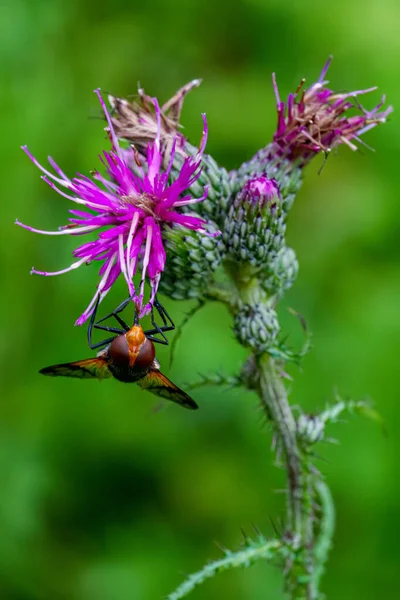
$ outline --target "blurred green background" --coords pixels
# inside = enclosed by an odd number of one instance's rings
[[[187,135],[197,142],[201,129],[200,112],[206,111],[210,128],[208,151],[227,168],[235,168],[271,139],[276,121],[270,75],[275,70],[283,97],[304,77],[315,81],[329,53],[335,54],[329,77],[334,89],[347,90],[379,85],[379,91],[364,101],[371,108],[384,90],[393,106],[400,106],[398,78],[400,4],[339,0],[330,6],[310,0],[283,3],[277,0],[220,2],[187,0],[103,3],[86,0],[3,0],[0,6],[2,218],[1,309],[2,388],[0,410],[0,600],[157,600],[172,590],[188,572],[198,569],[206,560],[222,556],[214,541],[233,548],[240,544],[240,528],[250,531],[253,522],[266,534],[271,534],[270,516],[277,522],[283,513],[283,496],[273,491],[283,486],[284,474],[272,465],[269,434],[252,394],[207,388],[193,394],[202,409],[195,414],[172,405],[156,413],[157,399],[132,385],[40,378],[38,369],[51,363],[89,357],[84,330],[72,326],[94,291],[97,275],[95,267],[56,278],[30,277],[30,267],[57,270],[70,264],[74,239],[40,237],[13,226],[15,218],[39,228],[54,229],[65,221],[68,203],[51,191],[19,147],[25,142],[42,163],[50,153],[67,173],[86,173],[98,164],[97,156],[104,144],[100,113],[93,91],[97,86],[121,96],[136,92],[138,80],[146,90],[164,100],[191,78],[203,77],[203,85],[186,99],[183,115]],[[317,175],[322,159],[310,167],[291,215],[288,235],[301,263],[300,278],[283,303],[280,315],[291,340],[298,340],[298,324],[285,308],[292,306],[307,318],[314,333],[314,348],[291,387],[292,402],[315,411],[333,396],[335,387],[344,395],[373,398],[387,423],[387,438],[375,424],[354,418],[330,431],[342,443],[321,446],[319,466],[331,484],[338,511],[335,544],[323,586],[328,598],[356,599],[394,598],[398,586],[400,467],[398,437],[400,406],[397,400],[399,381],[400,213],[398,182],[399,127],[395,112],[391,122],[364,137],[377,152],[340,150]],[[245,354],[232,337],[230,316],[219,305],[210,305],[195,316],[183,333],[172,370],[168,370],[168,350],[157,353],[166,371],[180,385],[214,369],[234,373]],[[260,563],[251,569],[220,575],[193,593],[193,600],[282,598],[280,573]],[[192,304],[167,302],[167,306],[178,323]],[[114,306],[126,293],[122,282],[109,303]]]

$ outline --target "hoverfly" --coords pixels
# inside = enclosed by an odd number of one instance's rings
[[[88,342],[91,349],[104,348],[98,352],[96,357],[68,363],[53,365],[40,370],[41,374],[49,376],[60,376],[75,377],[85,379],[103,379],[113,377],[118,380],[127,383],[135,382],[142,388],[150,392],[175,402],[189,409],[198,409],[197,405],[192,398],[161,373],[159,364],[155,356],[155,347],[153,342],[168,344],[165,332],[175,329],[175,325],[162,305],[156,299],[154,305],[163,322],[161,327],[156,324],[153,309],[151,314],[152,330],[144,331],[138,320],[136,311],[133,326],[129,327],[119,315],[132,299],[128,298],[110,314],[95,323],[98,302],[91,317],[88,329]],[[113,336],[95,344],[91,343],[93,328],[115,334]],[[107,326],[100,324],[114,316],[121,328]]]

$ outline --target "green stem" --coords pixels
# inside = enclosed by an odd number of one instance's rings
[[[206,290],[204,295],[205,299],[213,301],[219,301],[229,306],[231,308],[237,304],[238,300],[236,289],[233,286],[229,285],[214,283],[216,284],[209,285]]]
[[[314,521],[315,517],[314,510],[314,481],[315,477],[312,472],[312,466],[310,457],[307,453],[303,459],[303,468],[304,472],[303,481],[304,481],[303,490],[302,506],[303,510],[303,542],[305,549],[305,564],[309,579],[307,594],[307,598],[314,599],[318,597],[317,588],[313,579],[313,575],[315,567],[314,554]]]
[[[208,385],[217,386],[228,386],[232,388],[241,386],[243,384],[240,376],[226,376],[218,374],[202,375],[200,374],[201,379],[198,381],[185,384],[185,389],[192,390],[200,388]]]
[[[276,364],[272,357],[266,354],[258,360],[260,379],[260,396],[266,412],[273,424],[283,448],[288,476],[288,508],[287,523],[285,535],[290,539],[296,554],[296,560],[288,560],[286,566],[286,589],[291,599],[317,600],[318,595],[317,586],[318,580],[313,579],[314,565],[314,554],[313,550],[314,538],[313,484],[314,477],[309,455],[301,451],[297,443],[296,424],[287,396],[287,392]]]
[[[302,494],[302,472],[301,459],[296,437],[296,423],[289,404],[286,391],[274,361],[269,355],[265,354],[259,360],[261,397],[262,403],[278,434],[282,444],[288,467],[288,528],[294,535],[302,537],[302,512],[301,508]]]
[[[240,568],[247,567],[257,560],[262,559],[272,559],[281,548],[281,542],[277,540],[265,541],[259,545],[249,547],[237,552],[228,552],[226,556],[205,566],[200,570],[192,574],[173,592],[167,596],[167,600],[179,600],[187,595],[207,579],[211,578],[220,572],[236,568]]]
[[[333,499],[329,488],[325,482],[319,479],[315,481],[314,486],[318,496],[321,510],[321,515],[319,523],[319,534],[315,544],[314,551],[315,568],[313,574],[314,587],[318,590],[321,577],[324,571],[329,552],[332,546],[332,542],[335,526],[335,509]]]

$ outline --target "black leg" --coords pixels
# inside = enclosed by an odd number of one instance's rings
[[[152,323],[155,327],[155,328],[144,332],[147,338],[152,340],[152,341],[168,345],[168,341],[164,333],[164,328],[160,328],[155,322],[153,318],[152,319]],[[160,339],[153,336],[157,334],[158,334],[163,338],[161,339]]]
[[[164,334],[164,332],[175,330],[175,326],[172,320],[164,308],[161,304],[156,297],[154,303],[153,308],[151,312],[151,322],[153,326],[153,329],[144,332],[146,336],[153,341],[163,344],[168,344],[168,340]],[[154,313],[154,308],[156,309],[162,320],[163,324],[161,327],[155,322]],[[153,336],[158,334],[163,338],[160,339]]]
[[[155,299],[154,306],[155,306],[163,321],[164,326],[168,326],[170,328],[167,330],[171,330],[175,329],[175,325],[171,318],[165,309],[161,304],[156,297]],[[170,324],[169,326],[167,320],[168,320]]]
[[[92,332],[96,316],[100,298],[100,296],[98,296],[93,312],[91,316],[88,328],[87,335],[89,347],[92,349],[94,349],[92,342]]]
[[[151,335],[146,335],[146,338],[154,342],[159,343],[163,345],[168,345],[169,343],[165,336],[163,335],[162,331],[160,334],[161,336],[162,334],[165,339],[160,339],[155,337]]]
[[[95,324],[94,324],[93,328],[100,330],[109,332],[114,333],[120,335],[125,333],[125,329],[120,329],[118,328],[105,326],[99,325],[97,323]]]
[[[114,336],[112,337],[95,344],[90,345],[90,347],[92,350],[100,348],[104,346],[106,346],[112,342],[117,336]]]
[[[130,329],[124,321],[119,317],[117,313],[121,312],[127,305],[132,298],[129,298],[119,305],[116,310],[96,322],[95,321],[99,304],[100,298],[98,296],[88,327],[88,343],[90,348],[93,349],[99,348],[110,343],[119,335],[123,334]],[[117,334],[112,337],[95,344],[92,341],[92,337],[93,329],[97,329]],[[99,325],[103,321],[111,317],[114,316],[123,329]]]
[[[122,312],[129,303],[131,301],[131,297],[130,297],[125,300],[113,311],[98,321],[97,321],[96,325],[100,324],[101,323],[111,317],[114,317],[125,331],[129,331],[130,327],[118,316],[118,313]]]
[[[99,304],[99,296],[98,298],[88,326],[88,342],[91,349],[99,348],[110,343],[119,335],[126,333],[130,328],[119,315],[131,301],[131,296],[125,300],[113,311],[99,320],[95,321]],[[164,345],[168,345],[168,340],[164,332],[175,330],[175,325],[171,318],[156,297],[154,303],[151,313],[151,322],[154,328],[144,332],[147,338],[154,342],[159,343]],[[96,329],[116,334],[116,335],[93,345],[92,338],[93,329]],[[100,325],[101,323],[113,316],[121,326],[122,329],[115,327]],[[156,309],[162,321],[162,327],[155,322],[154,309]],[[135,309],[134,323],[138,325],[138,316]],[[157,335],[162,338],[156,337]]]

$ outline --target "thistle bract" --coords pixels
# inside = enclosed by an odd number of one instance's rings
[[[256,268],[264,267],[267,260],[276,255],[284,244],[284,236],[286,228],[278,184],[275,179],[271,180],[264,176],[259,176],[247,180],[242,189],[237,195],[232,204],[225,222],[223,233],[223,238],[228,254],[239,262],[245,262]]]
[[[208,285],[213,282],[214,273],[220,265],[224,254],[224,245],[219,237],[205,236],[196,230],[190,230],[178,225],[166,227],[164,236],[167,259],[166,267],[160,282],[159,291],[175,299],[180,300],[195,298],[200,300],[208,291]],[[205,227],[211,231],[211,225]]]
[[[299,266],[296,255],[293,249],[285,246],[267,263],[265,271],[260,275],[260,283],[262,287],[269,295],[282,294],[292,286],[298,275],[299,270]]]
[[[201,163],[207,138],[207,123],[203,114],[204,127],[202,139],[197,154],[184,159],[178,172],[171,178],[171,171],[179,139],[175,137],[171,144],[169,164],[163,169],[161,147],[161,113],[156,99],[152,99],[157,123],[154,140],[148,143],[145,161],[139,157],[135,148],[121,149],[110,118],[99,91],[96,91],[108,121],[108,131],[112,144],[111,151],[103,153],[101,160],[106,169],[109,179],[95,171],[91,179],[82,175],[69,179],[53,160],[48,158],[55,174],[42,167],[24,146],[23,149],[44,174],[43,179],[56,191],[76,204],[83,206],[86,210],[70,210],[69,224],[54,232],[42,231],[16,221],[21,226],[33,232],[55,235],[81,235],[97,231],[97,238],[79,246],[73,253],[77,260],[67,268],[56,272],[48,272],[32,269],[32,273],[48,276],[62,274],[94,261],[101,262],[100,274],[101,278],[92,301],[76,323],[81,325],[89,318],[97,301],[101,301],[111,288],[118,276],[122,273],[127,283],[129,292],[141,316],[150,311],[165,264],[166,256],[162,237],[164,223],[174,224],[212,236],[219,232],[205,230],[206,221],[198,216],[188,215],[179,211],[180,207],[200,202],[206,198],[208,192],[204,188],[196,199],[184,193],[199,179],[201,172]],[[146,279],[150,282],[151,290],[148,302],[144,304],[144,288]],[[142,273],[139,288],[135,287],[133,279],[138,270]],[[134,161],[136,165],[135,173],[129,163]]]
[[[235,316],[234,323],[234,333],[239,342],[243,345],[251,348],[254,352],[259,353],[267,351],[275,342],[279,333],[280,329],[276,311],[272,308],[261,304],[257,305],[246,305],[240,307]]]

